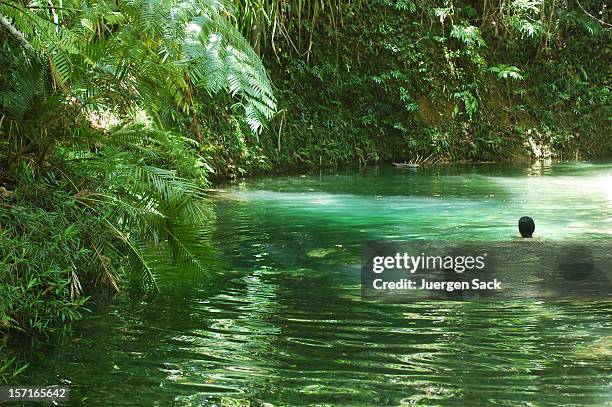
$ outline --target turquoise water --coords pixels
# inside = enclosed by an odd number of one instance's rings
[[[211,270],[219,276],[213,281],[189,275],[160,275],[162,291],[153,299],[130,299],[126,294],[99,308],[78,325],[72,337],[36,350],[36,361],[28,374],[28,384],[72,384],[72,404],[105,405],[394,405],[411,404],[434,405],[612,405],[612,302],[604,301],[547,302],[511,301],[493,303],[434,301],[394,304],[361,301],[359,282],[361,243],[366,240],[505,241],[515,239],[517,218],[526,214],[535,218],[538,238],[562,241],[583,240],[612,241],[612,164],[557,163],[546,165],[460,165],[417,170],[382,167],[255,179],[221,188],[212,194],[216,219],[209,238],[219,255]]]

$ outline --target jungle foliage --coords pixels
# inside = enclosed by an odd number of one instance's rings
[[[433,153],[451,161],[505,159],[531,155],[577,157],[609,156],[612,151],[611,131],[612,107],[610,89],[612,85],[608,60],[612,60],[610,12],[604,1],[552,0],[453,1],[445,0],[303,1],[299,2],[251,0],[244,2],[240,21],[246,20],[245,36],[259,46],[278,91],[279,113],[266,140],[265,153],[281,168],[298,163],[304,165],[400,160]]]
[[[227,17],[229,12],[220,2],[162,0],[119,2],[74,0],[57,3],[8,1],[0,3],[2,81],[0,86],[0,329],[27,333],[48,332],[59,319],[65,323],[78,318],[92,286],[114,293],[127,280],[135,289],[156,290],[156,274],[166,269],[210,273],[212,252],[205,242],[213,217],[204,192],[211,169],[207,149],[203,147],[207,108],[212,104],[238,116],[246,130],[256,134],[276,109],[270,81],[258,56]]]

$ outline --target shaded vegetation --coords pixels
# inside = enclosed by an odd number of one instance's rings
[[[203,189],[210,167],[199,128],[202,110],[212,103],[234,110],[251,132],[257,133],[276,107],[270,83],[259,58],[227,18],[223,5],[208,1],[185,3],[172,1],[126,2],[121,3],[73,1],[59,4],[7,2],[0,4],[2,31],[2,62],[0,140],[0,235],[0,296],[0,327],[30,333],[51,331],[56,320],[67,322],[78,318],[86,296],[94,285],[114,293],[124,281],[130,281],[135,289],[156,290],[156,274],[165,269],[208,273],[211,251],[203,242],[212,217]]]
[[[603,2],[507,1],[493,3],[486,1],[472,2],[380,0],[367,2],[305,2],[301,11],[282,2],[285,8],[273,9],[268,31],[257,34],[260,42],[268,43],[264,55],[278,91],[279,119],[274,122],[275,134],[269,134],[266,145],[268,154],[281,167],[297,163],[313,165],[342,163],[347,161],[404,160],[433,153],[454,160],[485,160],[526,156],[589,157],[610,155],[612,148],[610,137],[612,113],[610,71],[605,61],[611,59],[609,12]],[[252,28],[245,35],[255,35]]]

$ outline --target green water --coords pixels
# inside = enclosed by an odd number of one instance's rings
[[[517,218],[528,213],[536,219],[536,234],[543,239],[612,241],[612,164],[565,163],[550,165],[480,165],[408,170],[383,167],[352,171],[257,179],[224,188],[214,195],[216,222],[210,237],[220,256],[211,268],[222,275],[214,284],[193,276],[161,276],[161,293],[153,300],[131,300],[123,296],[94,312],[78,325],[73,336],[61,343],[39,348],[28,378],[30,384],[72,383],[72,403],[94,405],[314,405],[527,405],[612,405],[612,303],[599,301],[553,302],[428,302],[393,304],[361,301],[359,285],[360,248],[363,240],[400,239],[505,241],[515,239]]]

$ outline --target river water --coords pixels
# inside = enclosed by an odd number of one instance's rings
[[[434,405],[612,405],[612,301],[519,301],[489,302],[427,301],[399,304],[365,301],[360,298],[360,267],[361,243],[368,240],[510,241],[517,237],[516,220],[525,214],[534,217],[539,239],[612,242],[612,164],[575,163],[458,165],[416,170],[385,167],[254,179],[222,188],[212,195],[216,219],[210,239],[218,254],[210,269],[219,276],[212,280],[190,275],[160,275],[161,292],[155,298],[134,300],[124,296],[94,311],[78,324],[72,337],[40,349],[26,381],[31,384],[71,383],[71,404],[104,405],[392,405],[411,404]]]

